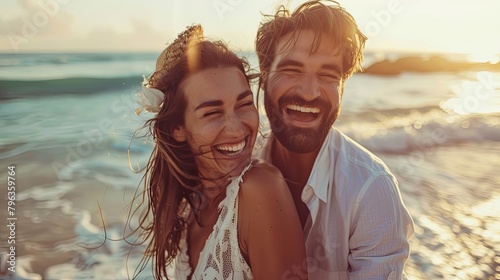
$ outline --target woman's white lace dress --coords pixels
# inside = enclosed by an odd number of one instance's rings
[[[251,164],[243,170],[240,176],[231,179],[231,181],[226,190],[226,197],[220,202],[219,207],[220,213],[218,219],[201,252],[198,263],[191,278],[193,280],[219,280],[226,279],[237,280],[254,279],[250,268],[243,257],[239,248],[237,227],[238,221],[238,192],[244,173],[251,168]],[[187,279],[191,274],[192,270],[189,264],[189,257],[187,253],[186,231],[184,233],[180,243],[181,251],[175,262],[175,280],[182,280]]]

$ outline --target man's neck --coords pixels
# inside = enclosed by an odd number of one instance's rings
[[[285,148],[277,139],[274,140],[271,152],[272,163],[281,171],[291,191],[296,191],[301,192],[308,180],[317,155],[319,151],[319,149],[309,153],[303,154],[294,153]]]
[[[309,177],[318,152],[316,151],[305,154],[299,154],[291,152],[281,145],[277,139],[275,139],[271,152],[272,163],[279,169],[280,169],[286,181],[293,199],[295,206],[301,222],[303,230],[310,215],[308,208],[302,200],[302,192]]]

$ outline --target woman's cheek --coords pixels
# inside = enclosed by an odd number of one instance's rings
[[[257,110],[254,108],[255,109],[250,109],[239,114],[240,119],[246,123],[248,123],[252,125],[258,126],[258,124],[259,118]]]

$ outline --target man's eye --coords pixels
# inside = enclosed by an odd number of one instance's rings
[[[323,74],[319,74],[319,77],[324,80],[329,81],[335,81],[339,80],[339,76],[335,74],[325,73],[321,73]]]
[[[283,73],[289,75],[296,75],[301,73],[301,71],[297,69],[284,69],[280,71]]]
[[[203,117],[214,116],[218,114],[221,114],[221,111],[215,110],[213,111],[209,111],[205,113],[204,113]]]

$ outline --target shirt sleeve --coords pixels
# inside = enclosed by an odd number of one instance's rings
[[[371,181],[366,182],[362,192],[358,198],[354,217],[352,221],[349,242],[349,255],[348,259],[350,267],[349,279],[381,279],[402,279],[404,266],[409,256],[410,249],[408,240],[413,233],[414,229],[412,219],[403,203],[396,180],[393,176],[385,174],[376,177]]]

